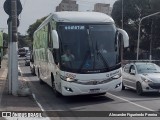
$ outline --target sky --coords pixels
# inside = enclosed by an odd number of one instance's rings
[[[23,9],[20,15],[19,14],[20,24],[18,28],[18,32],[19,32],[24,35],[26,35],[28,30],[29,26],[35,22],[36,22],[36,20],[48,15],[49,14],[55,11],[56,6],[62,1],[60,0],[21,0],[21,1],[23,8]],[[79,5],[79,11],[93,10],[93,7],[95,3],[104,3],[113,5],[116,0],[76,0]],[[8,29],[7,23],[8,15],[4,12],[3,5],[5,0],[0,0],[0,31],[2,30],[7,33]]]

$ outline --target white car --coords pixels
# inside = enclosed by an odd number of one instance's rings
[[[123,77],[122,84],[122,90],[126,89],[125,88],[125,87],[133,89],[137,91],[137,94],[142,95],[144,91],[145,92],[160,92],[160,67],[157,65],[153,63],[136,62],[134,63],[126,64],[123,69],[122,76]]]

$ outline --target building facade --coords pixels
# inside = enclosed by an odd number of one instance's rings
[[[56,7],[56,11],[78,11],[78,3],[77,5],[76,1],[70,0],[61,0],[63,1],[59,4],[60,5]]]
[[[108,15],[111,15],[112,9],[110,6],[110,4],[96,3],[94,6],[94,10],[92,11],[104,13]]]

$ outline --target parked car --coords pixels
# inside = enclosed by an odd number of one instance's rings
[[[122,84],[122,90],[126,89],[125,88],[125,87],[130,88],[136,90],[137,94],[142,95],[144,91],[145,92],[160,92],[160,67],[157,65],[153,63],[136,62],[134,63],[127,64],[123,67],[123,71],[122,73],[123,77]]]
[[[18,54],[20,57],[24,57],[26,55],[26,51],[25,48],[19,48],[18,50]]]
[[[30,64],[30,52],[27,52],[25,59],[25,66],[29,66]]]

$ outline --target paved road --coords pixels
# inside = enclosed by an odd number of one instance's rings
[[[147,118],[141,117],[132,117],[134,118],[128,117],[117,117],[119,118],[113,117],[87,117],[77,117],[77,115],[73,112],[70,111],[151,111],[155,110],[156,111],[160,111],[160,94],[154,93],[146,94],[143,96],[138,96],[135,91],[129,89],[124,91],[118,92],[112,92],[108,93],[104,96],[94,97],[84,96],[68,97],[56,98],[52,90],[48,85],[44,84],[45,85],[40,85],[37,77],[31,75],[29,67],[24,66],[24,62],[20,61],[20,68],[23,74],[25,80],[29,81],[29,83],[31,87],[33,93],[42,110],[48,111],[52,110],[57,111],[61,110],[64,111],[69,111],[69,115],[71,115],[74,117],[62,117],[57,119],[64,120],[114,120],[159,120],[160,118],[156,117],[149,118],[148,116]],[[55,119],[53,118],[49,118],[53,120]]]

